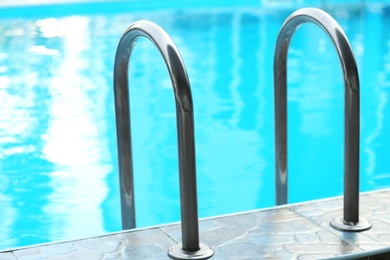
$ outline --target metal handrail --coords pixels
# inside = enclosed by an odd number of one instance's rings
[[[359,217],[359,171],[360,101],[358,72],[356,62],[349,42],[344,32],[337,22],[328,13],[316,8],[302,8],[288,17],[282,26],[278,36],[275,50],[274,63],[275,137],[275,148],[276,205],[286,204],[288,195],[287,186],[287,72],[286,65],[289,45],[294,33],[301,24],[308,22],[314,23],[323,29],[329,37],[337,51],[342,67],[344,78],[345,93],[344,122],[344,215],[331,221],[331,226],[336,229],[346,231],[362,231],[370,228],[371,224],[364,219]]]
[[[193,107],[190,85],[184,64],[177,48],[167,33],[160,26],[148,21],[139,21],[132,24],[124,33],[119,43],[116,54],[114,72],[114,88],[119,167],[122,219],[122,225],[124,229],[135,228],[135,213],[132,152],[128,82],[128,70],[131,53],[138,37],[142,36],[147,38],[157,47],[165,62],[171,78],[175,97],[178,140],[179,164],[180,192],[181,214],[182,243],[174,246],[167,252],[170,257],[176,259],[207,259],[213,255],[213,250],[206,245],[199,242],[198,212],[197,199],[196,176]]]

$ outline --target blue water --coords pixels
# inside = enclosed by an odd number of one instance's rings
[[[274,206],[273,52],[277,34],[283,22],[296,8],[245,6],[239,7],[154,9],[133,9],[114,4],[109,6],[96,4],[94,9],[76,5],[66,5],[64,9],[52,7],[0,8],[0,208],[0,249],[97,235],[121,229],[118,175],[112,80],[112,71],[115,52],[120,36],[131,23],[142,18],[159,23],[172,37],[183,57],[192,86],[195,112],[199,210],[200,217],[204,217]],[[343,182],[343,83],[339,61],[330,41],[317,26],[306,24],[298,30],[291,44],[288,63],[289,155],[289,202],[296,202],[341,195]],[[141,227],[179,221],[179,204],[175,112],[173,93],[164,63],[154,46],[142,38],[136,45],[130,68],[130,82],[137,224]],[[361,192],[390,187],[390,165],[388,161],[390,114],[388,102],[390,79],[390,12],[383,7],[325,9],[337,19],[349,38],[358,63],[361,85]]]

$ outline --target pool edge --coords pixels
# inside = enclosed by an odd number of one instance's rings
[[[361,193],[361,215],[366,218],[373,224],[373,228],[367,231],[355,233],[342,232],[332,229],[329,225],[329,220],[336,216],[342,214],[342,197],[336,197],[237,213],[204,218],[200,220],[200,233],[201,241],[212,247],[216,252],[215,259],[229,259],[229,257],[254,257],[262,256],[280,259],[302,257],[349,259],[372,256],[371,252],[374,254],[387,253],[390,242],[390,214],[390,188],[376,191]],[[93,254],[120,260],[124,257],[167,257],[166,252],[170,246],[181,241],[180,223],[170,223],[168,224],[131,230],[120,231],[94,237],[15,248],[0,251],[0,257],[11,254],[16,260],[27,256],[34,257],[80,257],[85,254]],[[148,248],[152,249],[148,252],[144,250]]]

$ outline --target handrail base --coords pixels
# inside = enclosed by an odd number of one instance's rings
[[[168,256],[173,259],[179,260],[184,259],[198,260],[202,259],[206,259],[210,258],[214,255],[214,251],[208,246],[202,243],[199,244],[200,248],[199,250],[192,252],[183,250],[182,247],[182,242],[171,247],[168,252]]]
[[[367,220],[363,218],[359,218],[359,220],[357,223],[344,221],[345,220],[341,217],[336,217],[330,222],[330,226],[337,230],[341,231],[358,232],[367,230],[371,228],[372,226]]]

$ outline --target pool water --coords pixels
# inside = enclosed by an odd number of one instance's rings
[[[44,12],[31,11],[27,8],[0,8],[0,178],[0,222],[0,249],[97,235],[121,229],[120,205],[112,81],[112,72],[116,47],[123,32],[132,22],[142,19],[152,20],[164,28],[171,36],[181,53],[191,82],[194,100],[198,185],[199,215],[205,217],[274,206],[273,55],[277,34],[283,22],[296,8],[258,7],[195,8],[168,10],[132,10],[117,4],[106,12],[87,10],[78,11],[76,4],[64,11]],[[297,202],[341,195],[343,186],[343,110],[344,90],[340,64],[335,50],[325,34],[315,25],[305,24],[296,33],[290,47],[288,63],[289,155],[289,202]],[[130,67],[130,95],[133,144],[137,225],[141,227],[179,221],[179,199],[175,110],[171,84],[163,61],[153,44],[142,38],[135,47]],[[389,9],[379,6],[362,8],[356,7],[326,9],[341,25],[350,40],[359,68],[361,84],[361,192],[390,187],[390,165],[388,161],[390,142],[390,108],[388,104],[390,76],[390,17]]]

